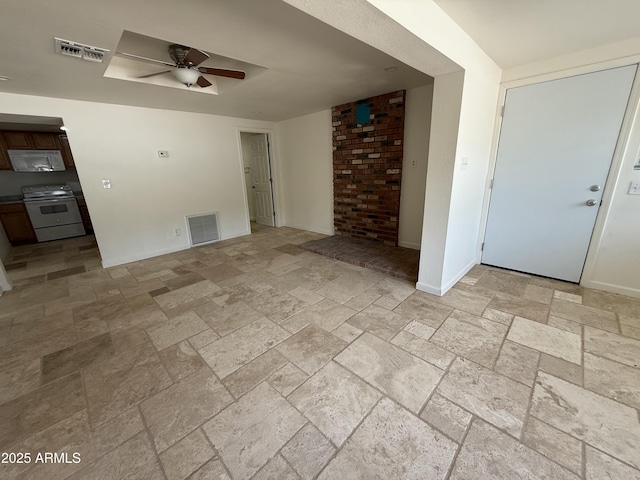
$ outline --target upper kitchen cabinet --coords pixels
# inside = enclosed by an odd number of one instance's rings
[[[0,135],[0,170],[12,170],[12,166],[9,160],[7,152],[7,148],[2,135]]]
[[[3,131],[3,135],[7,149],[25,149],[60,150],[61,146],[58,133],[39,132]]]
[[[59,135],[59,139],[61,146],[61,150],[64,163],[67,168],[71,167],[75,167],[75,165],[68,138],[66,135]]]

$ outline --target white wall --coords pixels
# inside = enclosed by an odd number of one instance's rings
[[[420,249],[422,230],[425,193],[431,120],[431,113],[433,94],[433,84],[407,90],[405,103],[404,148],[403,168],[402,172],[398,240],[400,246],[415,249]],[[416,161],[416,167],[411,166],[412,159]]]
[[[640,236],[640,196],[627,195],[631,181],[640,181],[640,171],[632,169],[640,154],[640,102],[637,93],[632,98],[627,112],[628,120],[623,127],[617,151],[603,196],[603,203],[600,209],[580,285],[628,295],[640,298],[640,255],[637,247]],[[536,82],[631,64],[640,62],[640,37],[542,61],[520,66],[503,72],[506,87]]]
[[[272,128],[273,123],[209,115],[50,98],[0,93],[0,113],[63,117],[74,152],[74,159],[92,220],[104,266],[110,266],[187,248],[189,243],[184,216],[215,211],[219,212],[220,231],[223,239],[250,233],[242,164],[237,133],[238,127]],[[159,149],[169,151],[171,157],[161,159],[156,155]],[[102,189],[101,179],[110,179],[112,189]],[[180,227],[183,235],[175,236],[173,230]]]
[[[319,112],[277,123],[279,143],[280,173],[282,180],[282,194],[284,201],[284,225],[333,236],[333,184],[332,141],[331,110]]]

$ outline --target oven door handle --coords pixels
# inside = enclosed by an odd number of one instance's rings
[[[70,197],[58,198],[52,197],[54,198],[47,198],[29,199],[25,199],[24,202],[25,204],[36,203],[45,203],[43,202],[52,203],[56,203],[64,201],[71,201],[75,200],[75,197]]]

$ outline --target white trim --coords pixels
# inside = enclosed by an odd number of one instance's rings
[[[621,286],[604,282],[592,281],[586,281],[579,284],[586,288],[591,288],[610,292],[628,296],[631,297],[640,298],[640,289],[635,289]]]
[[[290,223],[286,223],[284,226],[301,230],[308,231],[325,235],[329,236],[333,236],[334,235],[334,231],[332,230],[328,230],[313,228],[306,226],[295,224]]]
[[[443,296],[445,294],[457,283],[476,265],[477,265],[477,261],[474,259],[469,263],[455,276],[447,283],[441,287],[436,287],[420,282],[416,282],[416,289],[432,294],[439,296]]]
[[[147,259],[159,256],[200,247],[201,246],[211,245],[212,243],[199,245],[192,246],[190,245],[182,245],[177,247],[155,251],[142,253],[121,257],[117,257],[105,260],[102,261],[102,267],[106,269],[116,266]],[[216,243],[235,238],[244,236],[251,235],[250,228],[248,231],[222,238],[220,240],[213,243]]]
[[[412,242],[398,241],[398,246],[415,250],[420,250],[421,248],[421,244],[419,243]]]

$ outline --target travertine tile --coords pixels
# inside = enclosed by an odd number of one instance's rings
[[[356,311],[329,299],[324,299],[316,303],[295,314],[286,321],[300,322],[306,324],[314,324],[328,331],[332,331],[356,313]]]
[[[436,329],[428,326],[420,322],[414,320],[405,326],[403,330],[424,340],[429,340],[431,336],[435,333]]]
[[[284,340],[289,336],[287,332],[266,318],[262,318],[231,333],[200,349],[199,353],[221,379],[225,377],[271,348]]]
[[[513,322],[506,339],[534,349],[563,359],[577,364],[581,364],[581,353],[582,341],[580,336],[560,329],[522,318],[516,317]]]
[[[270,375],[267,380],[282,396],[287,396],[307,379],[308,375],[291,363],[287,363],[287,364]]]
[[[587,445],[586,450],[586,480],[618,479],[623,480],[640,480],[640,471],[630,467],[611,457]]]
[[[200,282],[186,286],[158,296],[154,297],[155,300],[164,311],[168,310],[202,297],[209,296],[222,289],[211,281],[205,280]]]
[[[294,406],[305,414],[313,424],[339,447],[373,407],[382,395],[367,384],[361,379],[332,361],[291,394],[288,399]]]
[[[526,288],[523,296],[528,299],[533,300],[546,304],[550,304],[552,300],[554,291],[553,289],[535,285],[530,283]]]
[[[394,478],[413,479],[417,480],[445,478],[457,448],[455,443],[395,404],[390,400],[385,398],[379,403],[320,475],[318,480],[332,480],[338,478],[360,479],[365,480],[376,478],[390,479]],[[423,452],[430,452],[425,456]]]
[[[110,334],[106,333],[87,340],[82,341],[74,345],[50,354],[43,356],[41,360],[42,383],[47,383],[50,381],[76,371],[93,363],[97,363],[114,355],[115,351],[112,339]]]
[[[393,311],[410,320],[414,320],[422,322],[433,328],[438,328],[451,313],[453,308],[435,302],[432,296],[423,292],[416,292],[398,306]]]
[[[262,315],[244,302],[240,301],[232,304],[220,306],[216,304],[207,304],[196,307],[194,311],[220,336],[225,336],[232,332],[261,318]]]
[[[401,349],[366,332],[334,359],[415,413],[418,412],[441,378],[443,371],[406,352]]]
[[[288,293],[305,302],[311,305],[319,302],[324,299],[324,297],[312,291],[302,287],[297,287],[294,289],[289,291]]]
[[[187,312],[172,319],[170,319],[163,323],[146,330],[151,340],[154,344],[157,350],[162,350],[168,347],[197,334],[207,329],[207,324],[194,312]]]
[[[524,444],[553,460],[578,475],[581,475],[582,469],[582,443],[578,440],[542,422],[534,417],[530,417],[525,428],[523,439]]]
[[[520,297],[524,295],[529,282],[529,278],[502,271],[492,270],[488,270],[476,281],[475,285],[490,290],[497,291]]]
[[[553,299],[551,306],[550,314],[559,317],[575,322],[611,332],[618,333],[619,329],[618,323],[615,314],[607,311],[594,308],[555,298]]]
[[[133,348],[126,348],[104,362],[92,365],[84,369],[83,375],[88,403],[88,408],[91,421],[93,425],[98,425],[137,404],[148,397],[168,386],[171,382],[170,376],[162,364],[152,344],[147,340]]]
[[[193,336],[188,339],[189,343],[193,346],[194,349],[198,350],[207,345],[220,338],[212,329],[207,329]]]
[[[267,383],[264,382],[205,424],[203,428],[207,436],[236,480],[247,479],[257,472],[306,422],[303,416],[297,411]]]
[[[461,442],[468,427],[472,419],[472,414],[466,411],[448,400],[437,393],[435,393],[425,407],[420,416],[424,420],[431,425],[439,430],[458,443]]]
[[[414,335],[403,330],[398,333],[391,341],[391,343],[441,369],[446,369],[454,359],[456,355],[439,346]]]
[[[221,461],[219,460],[211,460],[205,464],[205,465],[188,477],[188,480],[231,480],[227,473]]]
[[[578,304],[582,304],[582,296],[576,294],[565,292],[559,290],[555,290],[553,296],[553,298],[559,299]]]
[[[432,337],[430,341],[457,354],[470,359],[491,369],[499,353],[500,347],[508,329],[505,325],[460,311],[455,310]]]
[[[266,290],[247,299],[247,303],[264,316],[277,323],[281,322],[304,309],[308,304],[293,296],[287,293],[281,292],[272,288]]]
[[[163,467],[168,480],[182,480],[206,463],[215,453],[211,445],[205,437],[201,430],[196,430],[159,455]]]
[[[348,344],[337,337],[314,325],[309,325],[301,331],[290,337],[276,347],[278,351],[304,372],[311,375],[317,371],[328,362]]]
[[[382,296],[376,300],[373,304],[374,305],[388,310],[392,310],[399,305],[400,302],[389,297],[383,296]]]
[[[590,444],[636,467],[640,467],[640,458],[637,454],[637,447],[640,443],[640,422],[636,410],[590,391],[544,373],[540,371],[535,385],[531,407],[531,414],[558,429]]]
[[[481,317],[509,326],[513,320],[514,316],[515,315],[511,314],[490,308],[486,308]]]
[[[628,337],[633,338],[637,340],[640,340],[640,328],[639,328],[624,324],[621,324],[621,331],[622,335]]]
[[[253,478],[253,480],[299,480],[300,478],[292,467],[284,460],[282,456],[278,455],[267,463]]]
[[[123,478],[162,478],[163,474],[152,445],[147,433],[143,431],[95,462],[69,478],[73,480],[115,480]]]
[[[640,299],[633,298],[599,290],[585,289],[583,293],[583,304],[586,305],[628,316],[638,316],[640,311]]]
[[[493,309],[508,313],[543,323],[546,322],[549,311],[549,306],[539,302],[525,298],[516,297],[508,294],[498,292],[491,301],[488,306]]]
[[[237,398],[249,391],[269,377],[280,368],[288,364],[288,360],[275,349],[272,348],[226,377],[223,381],[226,388],[230,391],[233,396]]]
[[[377,300],[381,295],[371,290],[365,290],[365,291],[349,300],[344,305],[355,310],[360,311],[367,307]]]
[[[567,331],[578,335],[582,335],[582,324],[574,322],[552,315],[550,315],[548,319],[547,325]]]
[[[388,340],[400,331],[410,320],[396,313],[375,305],[370,305],[349,319],[347,323],[355,327],[371,333],[383,339]]]
[[[584,356],[584,387],[595,392],[637,409],[640,409],[640,368],[633,368],[610,360],[585,353]]]
[[[458,480],[467,479],[510,479],[523,478],[532,479],[576,480],[580,478],[533,450],[520,443],[486,423],[481,421],[474,421],[454,465],[450,478]]]
[[[414,293],[415,289],[413,285],[407,281],[405,281],[389,277],[384,277],[367,291],[369,292],[373,292],[378,295],[390,298],[397,302],[401,302]]]
[[[4,404],[0,409],[0,447],[5,448],[15,442],[23,439],[85,408],[86,402],[83,394],[80,373],[76,372]]]
[[[168,388],[149,398],[141,404],[141,410],[158,452],[163,451],[231,403],[233,399],[226,389],[207,367],[175,383]]]
[[[159,356],[162,362],[174,381],[178,380],[193,373],[198,370],[205,364],[194,348],[185,340],[184,340],[159,352]]]
[[[333,455],[337,449],[309,422],[283,447],[281,454],[304,480],[310,480],[316,476]]]
[[[583,386],[583,366],[569,362],[560,358],[542,353],[540,357],[539,369],[552,375],[580,386]]]
[[[374,275],[369,275],[347,274],[331,282],[318,290],[317,293],[322,295],[335,301],[343,304],[360,294],[375,284],[381,277],[371,272]]]
[[[446,294],[441,297],[433,296],[434,301],[438,302],[464,312],[475,315],[481,315],[490,302],[491,297],[486,296],[458,289],[451,289]]]
[[[584,351],[636,368],[640,367],[640,341],[612,333],[609,333],[595,328],[584,327]]]
[[[347,323],[343,323],[331,332],[332,333],[346,342],[350,343],[363,333],[363,330],[355,327]]]
[[[539,353],[522,345],[505,340],[499,356],[495,366],[495,371],[526,385],[533,386],[536,375],[539,358]]]
[[[516,437],[520,436],[529,400],[530,389],[521,384],[465,359],[457,357],[438,387],[437,392],[460,406]]]

